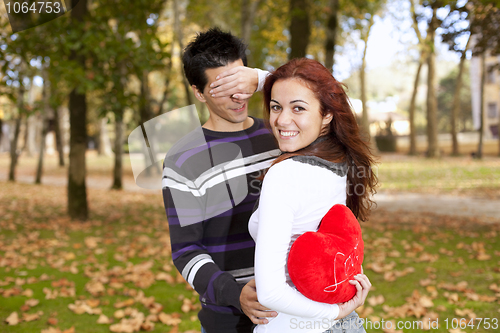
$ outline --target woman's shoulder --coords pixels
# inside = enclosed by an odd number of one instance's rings
[[[267,172],[276,175],[280,175],[293,173],[295,175],[307,175],[312,173],[332,173],[340,177],[346,176],[348,168],[346,163],[336,163],[325,160],[315,156],[306,156],[301,155],[288,158],[285,160],[273,165]]]
[[[328,170],[341,177],[346,176],[348,169],[347,163],[343,162],[339,163],[326,160],[316,156],[311,156],[297,155],[299,156],[294,156],[289,159],[303,164],[321,168],[325,170]]]
[[[319,159],[301,158],[305,156],[295,156],[297,157],[292,157],[273,165],[268,171],[264,179],[265,183],[277,182],[284,184],[314,183],[318,187],[318,182],[328,184],[326,180],[343,179],[347,173],[347,166],[342,164],[332,164],[326,165],[322,162],[330,162]]]

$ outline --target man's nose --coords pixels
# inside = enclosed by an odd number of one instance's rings
[[[247,101],[245,100],[239,99],[234,97],[234,95],[231,95],[231,100],[236,103],[241,104],[245,103]]]

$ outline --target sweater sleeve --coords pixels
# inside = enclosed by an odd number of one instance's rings
[[[333,319],[337,318],[339,311],[338,305],[316,302],[307,298],[286,283],[286,265],[289,247],[292,237],[292,228],[295,215],[302,205],[301,201],[307,194],[307,189],[302,189],[303,182],[296,177],[302,178],[293,168],[281,166],[282,162],[270,168],[264,179],[258,210],[258,228],[256,246],[255,271],[257,291],[259,302],[270,309],[296,316]]]
[[[267,71],[256,68],[253,68],[257,71],[258,75],[258,86],[256,90],[256,92],[259,92],[263,90],[263,88],[266,78],[270,73]]]
[[[163,186],[162,192],[170,233],[172,252],[172,259],[176,267],[184,278],[198,293],[202,302],[223,306],[232,306],[241,311],[239,297],[243,286],[239,285],[231,274],[220,270],[219,266],[214,261],[202,241],[204,232],[205,202],[196,195],[197,189],[182,181],[182,177],[175,173],[166,159],[164,167]]]

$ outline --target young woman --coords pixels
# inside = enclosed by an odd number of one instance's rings
[[[259,302],[268,308],[278,312],[278,316],[270,319],[268,324],[256,326],[254,333],[317,332],[335,332],[335,328],[343,328],[350,332],[365,332],[354,310],[364,303],[371,285],[367,277],[362,273],[349,282],[357,288],[357,293],[352,300],[341,304],[329,304],[312,301],[296,290],[288,275],[286,263],[290,247],[298,236],[308,231],[316,231],[322,218],[334,204],[345,204],[359,220],[366,220],[372,203],[370,197],[378,180],[371,170],[374,159],[367,144],[361,138],[356,120],[343,87],[323,65],[313,60],[303,58],[292,60],[279,68],[267,78],[264,87],[265,105],[271,128],[282,153],[275,161],[264,177],[259,204],[249,222],[250,233],[256,242],[255,267],[256,288]]]

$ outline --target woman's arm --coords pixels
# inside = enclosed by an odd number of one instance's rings
[[[285,270],[289,247],[292,235],[292,228],[295,214],[307,203],[307,188],[302,188],[302,186],[311,188],[303,183],[301,172],[290,167],[291,163],[281,162],[271,168],[265,177],[259,202],[259,222],[256,246],[255,273],[258,298],[261,304],[276,311],[303,317],[310,317],[336,319],[339,313],[339,306],[335,304],[329,304],[316,302],[307,298],[287,284]]]
[[[254,92],[262,91],[266,76],[270,73],[267,71],[261,70],[257,68],[251,68],[244,66],[237,66],[218,75],[218,79],[210,84],[210,89],[209,93],[214,97],[222,97],[231,96],[237,99],[244,100],[250,98]]]

